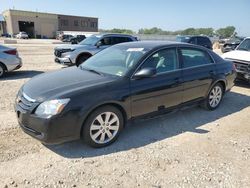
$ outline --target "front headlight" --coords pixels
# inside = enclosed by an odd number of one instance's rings
[[[44,118],[48,118],[52,116],[60,113],[68,103],[71,100],[69,99],[58,99],[54,100],[46,101],[40,104],[37,108],[35,112],[36,115]]]

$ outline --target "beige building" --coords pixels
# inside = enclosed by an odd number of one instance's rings
[[[2,13],[6,23],[6,29],[8,34],[14,35],[22,31],[26,32],[32,38],[54,38],[57,31],[77,31],[98,32],[98,18],[84,17],[71,16],[65,15],[60,15],[48,13],[34,12],[28,11],[14,10],[10,9],[5,11]]]

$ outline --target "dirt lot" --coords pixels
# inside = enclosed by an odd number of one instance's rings
[[[0,81],[0,187],[130,187],[250,187],[250,87],[243,83],[239,83],[226,95],[220,108],[213,112],[209,112],[197,107],[190,108],[149,120],[142,120],[131,123],[123,132],[117,142],[108,147],[100,149],[92,149],[79,141],[53,146],[45,146],[23,133],[18,126],[13,107],[15,96],[21,85],[37,74],[62,68],[53,62],[53,45],[48,43],[27,42],[27,43],[11,45],[17,47],[24,64],[22,69],[11,74]]]

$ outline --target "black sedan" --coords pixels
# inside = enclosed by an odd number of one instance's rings
[[[194,103],[198,103],[209,110],[214,110],[219,106],[225,92],[231,89],[234,84],[235,74],[235,68],[231,62],[224,60],[213,52],[203,47],[183,43],[157,42],[131,42],[116,45],[102,51],[89,59],[78,67],[72,67],[54,72],[42,74],[33,78],[24,85],[20,90],[16,99],[15,108],[19,123],[23,131],[46,144],[53,144],[81,138],[87,143],[94,147],[100,147],[108,145],[115,141],[124,127],[126,122],[131,119],[165,113],[175,108],[179,108],[187,104]]]

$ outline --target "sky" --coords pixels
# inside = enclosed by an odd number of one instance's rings
[[[99,28],[103,29],[122,28],[137,31],[141,28],[148,28],[157,27],[162,29],[171,31],[184,29],[192,27],[196,28],[207,27],[211,27],[215,29],[231,25],[236,27],[238,34],[242,36],[250,36],[250,0],[66,0],[0,0],[0,12],[7,9],[13,9],[54,13],[82,16],[90,16],[99,18]]]

